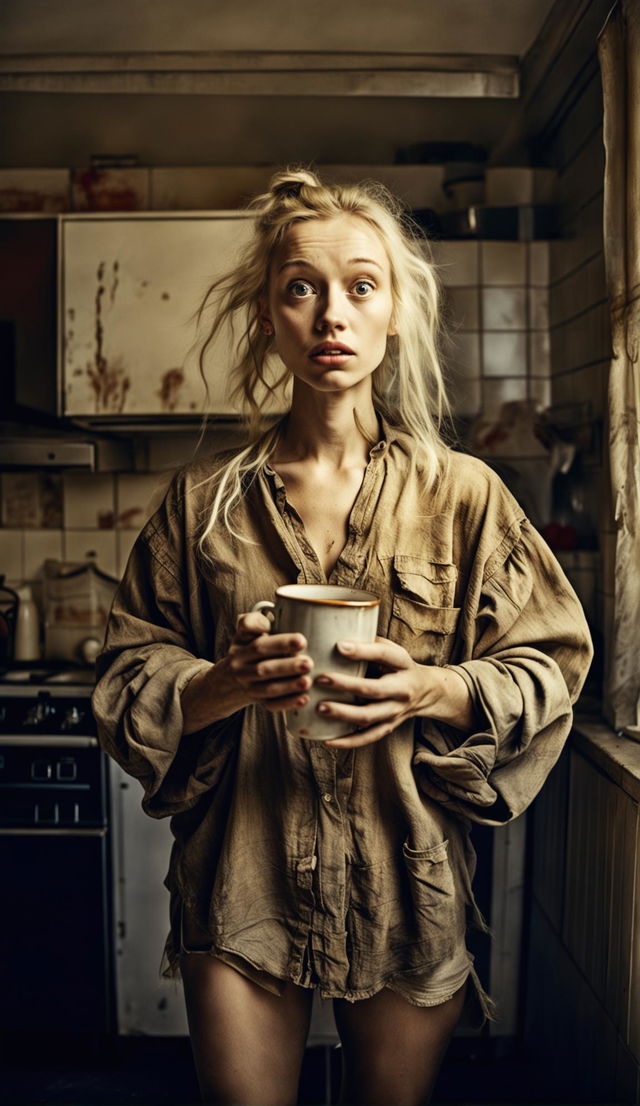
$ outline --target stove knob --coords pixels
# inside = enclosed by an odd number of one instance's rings
[[[80,724],[84,716],[84,712],[80,712],[75,705],[66,710],[63,725],[63,729],[69,729]]]

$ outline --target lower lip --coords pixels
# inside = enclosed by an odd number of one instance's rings
[[[340,352],[342,353],[330,354],[321,354],[311,355],[311,360],[324,366],[341,366],[348,362],[353,355],[352,353]]]

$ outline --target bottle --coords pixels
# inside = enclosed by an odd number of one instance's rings
[[[40,656],[40,637],[39,620],[37,607],[33,599],[30,586],[24,585],[16,589],[18,602],[15,626],[14,649],[14,660],[19,661],[39,660]]]

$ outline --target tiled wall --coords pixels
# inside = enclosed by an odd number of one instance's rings
[[[596,763],[583,743],[562,759],[533,809],[534,874],[527,996],[527,1046],[549,1073],[558,1100],[640,1103],[640,1054],[638,956],[639,941],[637,900],[640,848],[637,761],[630,791],[616,762]],[[562,238],[549,244],[549,296],[552,402],[589,401],[594,415],[606,424],[610,336],[603,254],[602,224],[603,190],[602,99],[599,71],[592,65],[593,76],[561,120],[549,150],[559,169],[558,184]],[[586,461],[587,493],[597,516],[600,551],[596,609],[606,652],[612,613],[615,540],[605,443]],[[615,758],[626,755],[616,741]]]
[[[558,168],[557,198],[559,206],[561,238],[549,244],[549,329],[551,360],[551,394],[553,404],[588,402],[594,417],[604,427],[607,404],[607,385],[611,348],[609,312],[606,290],[602,234],[604,154],[602,134],[602,98],[600,76],[597,70],[558,128],[551,145],[550,156]],[[593,506],[601,556],[597,584],[597,629],[604,635],[605,651],[612,617],[614,530],[606,458],[606,441],[600,451],[591,451],[585,462],[586,498]]]
[[[101,570],[116,577],[122,574],[133,541],[161,495],[167,481],[159,473],[94,473],[70,472],[54,475],[29,473],[2,473],[2,526],[0,530],[0,568],[10,584],[39,578],[44,561],[49,558],[78,562],[94,556]]]
[[[449,328],[446,360],[450,374],[451,396],[455,414],[472,418],[481,411],[494,412],[506,401],[531,399],[547,407],[550,395],[547,285],[548,281],[549,242],[470,241],[434,242],[433,252],[440,278],[445,288],[445,312]]]

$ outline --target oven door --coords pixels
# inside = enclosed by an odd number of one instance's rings
[[[109,872],[107,829],[41,829],[21,830],[0,828],[0,865],[3,905],[0,915],[0,1024],[4,1031],[38,1031],[107,1033],[113,1030],[113,1000],[108,876]]]
[[[34,735],[27,737],[1,735],[0,740],[0,881],[2,905],[0,914],[0,1031],[32,1031],[106,1033],[114,1029],[110,839],[107,821],[107,761],[93,736]]]

